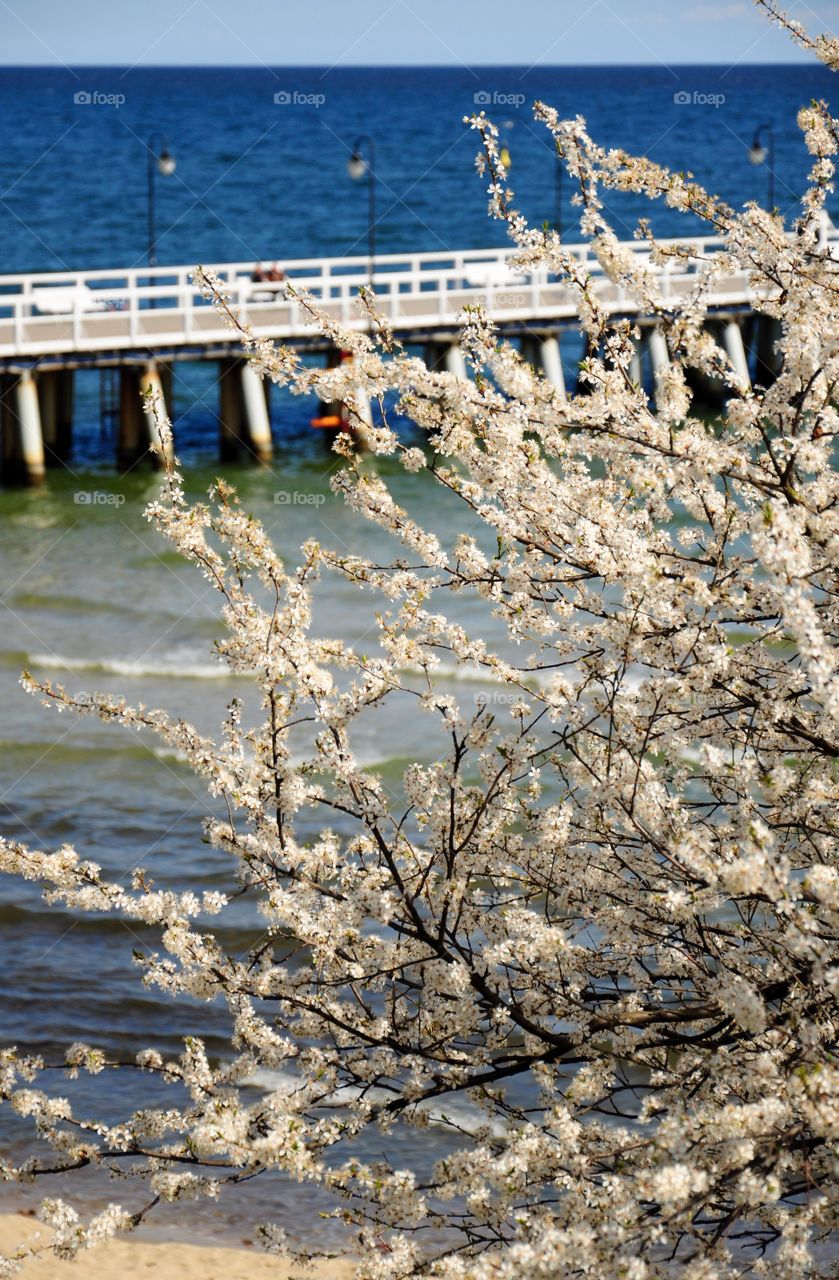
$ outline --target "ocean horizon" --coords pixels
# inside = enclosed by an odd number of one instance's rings
[[[556,165],[550,135],[532,119],[532,102],[543,99],[564,115],[584,115],[595,138],[684,170],[735,206],[767,199],[767,170],[747,160],[755,129],[766,121],[774,126],[776,193],[785,216],[794,218],[809,165],[794,119],[799,107],[829,93],[831,72],[816,65],[619,65],[575,67],[486,64],[482,66],[268,67],[9,67],[0,69],[0,110],[6,126],[0,165],[0,273],[140,265],[147,251],[146,168],[149,138],[162,134],[178,167],[156,187],[157,253],[160,264],[348,255],[366,252],[366,195],[347,175],[347,160],[359,134],[375,139],[378,192],[377,240],[380,253],[490,247],[504,242],[504,228],[487,218],[485,184],[474,172],[476,138],[463,118],[482,108],[498,125],[510,158],[510,180],[524,214],[538,226],[557,214]],[[606,206],[628,239],[642,213],[662,235],[700,231],[696,222],[632,196],[610,196]],[[559,195],[563,223],[572,239],[575,211],[567,181]]]

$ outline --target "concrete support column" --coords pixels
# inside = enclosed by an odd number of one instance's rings
[[[219,395],[220,456],[222,461],[229,461],[237,458],[240,447],[243,423],[242,388],[238,372],[238,361],[228,359],[220,362],[218,383]]]
[[[629,375],[631,380],[635,385],[643,387],[643,375],[642,348],[638,339],[634,338],[632,340],[633,352],[630,360],[629,371]]]
[[[8,478],[13,469],[15,436],[13,421],[13,380],[7,376],[0,376],[0,447],[2,451],[2,474],[4,479]]]
[[[132,366],[123,366],[120,370],[120,397],[117,454],[117,465],[121,468],[129,467],[146,452],[149,444],[141,399],[140,382],[136,369]]]
[[[158,369],[166,405],[170,414],[173,414],[173,367],[171,363],[162,363],[158,362]]]
[[[159,370],[156,362],[152,361],[143,368],[140,377],[140,390],[144,399],[149,392],[156,403],[158,416],[162,418],[168,416],[168,409]],[[146,408],[143,398],[143,409],[148,440],[160,449],[160,440],[157,419],[151,408]],[[164,447],[166,461],[171,461],[174,455],[173,443],[170,437]],[[161,457],[159,452],[153,456],[159,461]]]
[[[755,315],[756,381],[764,387],[769,386],[778,376],[781,366],[781,357],[775,346],[781,335],[781,326],[778,320],[770,316]]]
[[[465,359],[463,353],[458,345],[452,344],[446,348],[444,356],[444,363],[446,371],[458,378],[465,381],[468,377]]]
[[[562,400],[566,399],[566,389],[559,340],[557,336],[549,336],[542,339],[539,345],[539,365],[546,379],[554,388]]]
[[[46,466],[55,466],[60,460],[58,445],[58,434],[59,372],[51,369],[42,369],[39,373],[37,379],[38,395],[45,455]]]
[[[722,328],[722,344],[730,361],[739,384],[745,389],[751,387],[751,378],[740,324],[734,318],[724,322]]]
[[[260,461],[269,461],[272,455],[272,441],[270,421],[263,380],[250,361],[243,361],[241,367],[241,386],[244,421],[250,448]]]
[[[467,380],[468,376],[466,365],[463,353],[457,344],[436,341],[427,343],[425,351],[425,362],[429,370],[436,371],[446,371],[463,380]]]
[[[656,378],[669,367],[670,363],[669,353],[664,335],[658,328],[651,328],[646,331],[648,349],[653,373]]]
[[[72,441],[74,417],[74,396],[75,386],[74,369],[63,369],[57,373],[57,437],[56,450],[59,457],[64,460],[70,453],[72,446]]]
[[[354,388],[354,395],[355,407],[360,419],[360,423],[353,422],[356,429],[363,437],[364,428],[373,428],[373,417],[371,401],[365,390],[361,387]]]
[[[28,483],[38,483],[43,480],[45,472],[45,456],[37,384],[31,373],[26,372],[18,380],[14,388],[13,416],[16,438],[16,453],[22,476]]]
[[[583,333],[583,351],[580,363],[586,360],[594,359],[598,354],[597,346],[594,342],[590,335]],[[583,379],[581,368],[577,374],[575,392],[578,396],[588,394],[592,391],[592,384],[588,381]]]
[[[530,364],[536,370],[538,366],[537,340],[527,334],[523,334],[520,338],[519,348],[521,357],[523,361]]]
[[[685,371],[686,381],[691,393],[694,404],[717,414],[722,411],[726,397],[724,384],[719,377],[710,375],[693,367],[688,367]],[[721,344],[722,336],[715,322],[707,322],[706,328],[717,345]]]

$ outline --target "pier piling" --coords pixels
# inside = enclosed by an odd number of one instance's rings
[[[445,370],[458,378],[465,381],[468,377],[465,359],[462,351],[458,345],[452,344],[445,349],[444,358]]]
[[[22,479],[28,483],[41,483],[45,473],[45,456],[37,384],[32,374],[28,371],[20,376],[14,386],[11,420],[13,444],[14,469],[18,470]]]
[[[46,467],[60,464],[58,415],[59,407],[59,391],[60,371],[43,369],[38,372],[37,381],[39,407],[41,418],[42,434]]]
[[[140,375],[140,390],[144,398],[148,395],[157,407],[157,415],[161,418],[168,416],[169,412],[164,393],[163,384],[157,362],[152,361],[145,366]],[[142,404],[148,442],[159,447],[160,443],[157,419],[153,410],[143,399]],[[163,452],[166,460],[171,461],[174,455],[173,441],[171,437],[164,443]],[[153,455],[158,461],[162,461],[160,453]]]
[[[220,362],[218,383],[219,395],[219,446],[221,461],[235,460],[239,455],[243,425],[242,391],[238,373],[238,361],[234,359],[225,359]]]
[[[156,309],[150,310],[143,276],[130,268],[108,272],[107,289],[102,271],[21,273],[6,277],[0,310],[0,376],[3,388],[3,475],[31,480],[69,456],[72,442],[75,370],[100,375],[100,421],[107,435],[118,412],[117,452],[121,464],[133,464],[156,434],[153,416],[136,408],[141,388],[151,385],[172,417],[174,364],[211,361],[219,364],[219,435],[222,460],[245,455],[265,463],[272,455],[272,439],[268,392],[222,318],[209,311],[199,289],[190,287],[190,268],[172,265],[156,275]],[[508,248],[389,255],[381,264],[379,300],[395,335],[404,348],[425,348],[427,367],[466,380],[472,373],[459,341],[464,308],[492,297],[492,314],[502,340],[520,341],[522,357],[534,365],[557,400],[592,390],[580,366],[598,353],[601,340],[582,328],[579,307],[565,280],[514,268],[523,289],[496,289],[494,282],[509,278],[512,251]],[[770,386],[780,373],[779,322],[760,308],[773,305],[755,298],[749,268],[735,263],[707,291],[708,324],[727,353],[738,386]],[[251,314],[255,337],[284,342],[306,359],[326,357],[329,366],[350,358],[350,351],[328,350],[336,337],[316,332],[307,309],[262,285],[253,286],[253,262],[233,262],[214,267]],[[626,291],[615,295],[614,286],[588,243],[571,246],[611,314],[640,334],[628,371],[633,381],[653,395],[670,362],[658,315]],[[369,258],[287,259],[283,267],[298,287],[320,297],[351,330],[368,329],[370,317],[354,315],[350,301],[369,280]],[[695,236],[689,262],[652,267],[676,298],[695,287],[695,264],[718,252],[717,241]],[[731,392],[731,382],[689,368],[686,376],[698,403],[717,413]],[[376,410],[347,369],[354,431],[370,425]],[[321,405],[313,424],[333,431],[349,425],[345,404]],[[837,254],[839,231],[825,227],[822,251]],[[648,262],[645,244],[632,240],[623,247]],[[599,352],[609,368],[608,352]]]
[[[566,388],[559,339],[556,335],[546,335],[541,337],[530,335],[524,335],[521,340],[521,354],[523,359],[531,365],[536,372],[541,373],[545,379],[556,391],[560,399],[566,400]]]
[[[754,341],[755,351],[756,381],[763,387],[769,387],[779,375],[781,368],[781,360],[775,345],[781,336],[781,326],[778,320],[770,316],[759,314],[754,317],[755,336]]]
[[[566,389],[559,340],[557,336],[546,336],[539,342],[539,365],[546,379],[554,388],[561,399],[566,400]]]
[[[670,366],[670,358],[665,337],[661,330],[655,327],[651,327],[646,332],[648,350],[653,374],[656,379]]]
[[[135,366],[123,366],[120,371],[120,389],[119,422],[117,444],[117,465],[122,469],[132,466],[148,447],[147,439],[140,396],[140,381]]]
[[[629,368],[629,375],[631,380],[636,386],[643,387],[643,372],[642,347],[639,338],[632,338],[632,344],[633,348]]]
[[[741,326],[736,320],[732,319],[723,322],[722,331],[722,345],[727,354],[739,383],[745,389],[751,387],[751,379]]]
[[[57,370],[57,438],[56,451],[59,459],[64,460],[69,456],[72,446],[75,394],[75,374],[72,368]]]
[[[248,361],[242,361],[241,366],[241,397],[244,424],[248,445],[260,462],[269,462],[272,456],[273,446],[265,384],[253,365]]]
[[[426,366],[433,371],[445,371],[463,380],[468,380],[468,375],[464,356],[461,349],[457,343],[447,342],[430,342],[426,344],[424,356]]]

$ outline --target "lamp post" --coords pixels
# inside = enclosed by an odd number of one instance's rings
[[[555,159],[555,189],[554,193],[555,197],[555,229],[561,240],[563,230],[562,207],[562,181],[563,173],[562,154],[557,144]]]
[[[148,266],[153,267],[157,264],[156,247],[155,202],[155,175],[158,171],[163,176],[170,176],[175,172],[176,162],[162,133],[157,132],[152,134],[147,143],[147,215],[148,237]]]
[[[375,142],[369,135],[360,135],[354,143],[347,167],[350,178],[357,182],[366,176],[368,181],[368,265],[369,284],[372,291],[375,268],[376,230],[376,189],[375,166]],[[362,148],[366,148],[367,158],[365,159]]]
[[[766,163],[768,170],[768,209],[771,213],[775,206],[774,191],[774,180],[775,146],[774,132],[770,124],[765,123],[758,126],[748,153],[750,162],[755,165]],[[764,134],[766,138],[766,145],[761,141]]]

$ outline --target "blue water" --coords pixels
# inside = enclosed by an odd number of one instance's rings
[[[378,242],[381,252],[491,246],[503,243],[502,228],[486,219],[483,185],[472,168],[477,136],[462,123],[480,93],[497,99],[484,108],[500,126],[512,158],[511,182],[527,215],[537,223],[555,217],[555,162],[546,131],[532,121],[532,101],[544,98],[565,115],[584,114],[596,138],[695,174],[697,179],[734,204],[767,198],[767,169],[750,165],[746,154],[757,124],[774,123],[778,206],[793,217],[808,163],[794,122],[797,108],[830,92],[830,72],[815,66],[783,67],[518,68],[308,69],[1,69],[0,74],[0,271],[121,266],[145,262],[147,139],[162,130],[178,163],[174,176],[157,179],[158,255],[161,264],[365,253],[367,220],[366,193],[348,178],[346,163],[357,134],[374,136],[378,182]],[[646,206],[630,196],[611,203],[628,236]],[[686,230],[673,211],[661,210],[651,219],[662,232]],[[74,103],[78,92],[125,98],[120,105]],[[562,208],[566,226],[576,216],[566,189]],[[292,97],[289,104],[274,104],[277,93]],[[688,105],[673,101],[678,93],[692,98]]]
[[[767,171],[746,159],[755,125],[774,124],[777,199],[791,220],[809,165],[794,122],[797,107],[830,92],[829,72],[800,65],[793,68],[595,68],[481,69],[311,70],[32,70],[0,70],[0,272],[140,265],[146,250],[146,138],[161,129],[178,161],[175,175],[157,180],[158,257],[165,264],[365,252],[367,193],[347,177],[346,162],[357,134],[375,136],[381,252],[502,245],[504,229],[486,219],[484,185],[473,170],[476,135],[461,123],[478,92],[507,98],[486,108],[498,120],[512,159],[511,180],[526,214],[538,223],[555,216],[555,167],[547,135],[529,119],[528,104],[541,96],[565,114],[585,114],[597,138],[687,170],[734,205],[766,197]],[[219,678],[208,652],[220,630],[210,588],[150,531],[141,513],[157,482],[142,466],[118,477],[99,438],[94,375],[79,376],[73,470],[51,473],[41,491],[0,490],[0,834],[52,848],[67,840],[125,882],[138,864],[162,887],[231,887],[229,862],[201,842],[201,818],[214,807],[182,762],[143,738],[47,712],[17,686],[23,665],[72,689],[122,691],[131,701],[166,706],[211,731],[244,681]],[[218,1006],[185,1007],[141,989],[131,950],[154,944],[145,931],[100,918],[76,920],[39,900],[35,888],[0,879],[0,1038],[57,1059],[66,1043],[81,1037],[125,1056],[150,1043],[175,1053],[185,1032],[202,1030],[212,1053],[225,1052],[227,1020]],[[277,456],[269,470],[226,467],[249,509],[263,517],[280,550],[291,558],[308,535],[346,549],[368,532],[327,490],[333,460],[308,425],[312,406],[278,395],[272,404]],[[178,365],[175,384],[176,434],[196,493],[216,474],[213,369]],[[255,1217],[274,1217],[305,1237],[323,1200],[277,1179],[253,1184],[234,1215],[224,1207],[201,1218],[205,1231],[240,1232]],[[396,788],[405,760],[419,750],[395,704],[361,734],[361,753]],[[318,595],[317,629],[352,640],[369,627],[355,590],[333,579]],[[459,515],[421,475],[397,479],[398,493],[447,540],[456,537]],[[225,947],[240,955],[259,932],[259,923],[239,906],[223,919]],[[409,1134],[402,1147],[423,1168],[449,1141],[433,1129]],[[31,1150],[29,1130],[0,1112],[0,1153]],[[147,1102],[149,1083],[131,1079],[111,1093],[114,1114]],[[611,207],[627,237],[647,206],[626,196]],[[652,223],[664,234],[698,229],[666,209],[652,209]],[[274,493],[291,489],[324,497],[323,505],[277,506]],[[121,105],[73,103],[77,92],[123,96]],[[90,1201],[124,1194],[92,1178],[84,1183]],[[41,1192],[4,1187],[0,1204],[7,1208]],[[125,501],[78,505],[77,491],[90,489]],[[479,684],[450,682],[460,700],[486,696]],[[565,184],[562,217],[567,228],[576,215]],[[85,1081],[73,1088],[85,1103]]]

